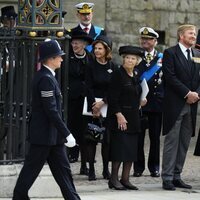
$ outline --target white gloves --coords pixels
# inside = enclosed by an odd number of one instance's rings
[[[66,146],[70,148],[75,146],[76,145],[76,141],[72,134],[70,134],[70,135],[66,137],[67,141],[67,143],[65,143]]]

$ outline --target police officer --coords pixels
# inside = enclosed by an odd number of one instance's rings
[[[85,2],[77,4],[75,6],[77,10],[77,16],[79,20],[80,23],[74,28],[70,30],[73,31],[82,30],[84,31],[95,40],[99,35],[105,35],[105,31],[102,27],[96,26],[95,27],[92,23],[93,15],[93,11],[94,3],[90,3]],[[87,49],[91,53],[92,47],[93,46],[89,45],[88,44]]]
[[[15,20],[17,16],[17,13],[15,11],[14,6],[4,6],[6,7],[2,7],[1,10],[1,15],[0,20],[4,27],[10,28],[9,29],[14,27],[16,25],[16,21]]]
[[[55,78],[55,70],[59,68],[63,60],[61,56],[65,54],[61,49],[60,46],[56,40],[50,40],[42,43],[39,48],[40,56],[40,60],[42,64],[41,70],[37,72],[33,80],[32,97],[32,113],[29,126],[29,136],[30,148],[21,171],[14,190],[13,200],[26,200],[30,199],[28,196],[28,192],[44,165],[47,162],[53,175],[61,190],[63,196],[65,200],[80,200],[73,183],[69,162],[66,154],[66,150],[64,143],[69,147],[75,146],[76,142],[66,125],[62,119],[61,106],[62,95],[57,81]]]
[[[152,28],[148,27],[144,27],[139,30],[141,36],[140,40],[142,49],[145,49],[145,56],[138,66],[137,68],[141,82],[145,78],[148,84],[149,90],[147,97],[147,103],[142,109],[143,115],[147,116],[149,133],[150,145],[148,161],[148,168],[152,177],[159,177],[160,175],[159,171],[160,159],[160,138],[162,118],[162,101],[164,93],[163,85],[162,58],[163,54],[157,51],[155,47],[157,44],[157,38],[159,37],[158,33],[153,30]],[[139,136],[138,153],[138,161],[134,163],[134,176],[137,177],[141,176],[145,168],[144,144],[145,132],[146,128],[146,123],[142,125],[142,132]]]

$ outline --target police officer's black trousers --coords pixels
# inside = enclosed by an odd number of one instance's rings
[[[48,146],[35,145],[31,145],[23,167],[21,171],[15,187],[14,192],[13,200],[29,200],[28,193],[29,190],[32,185],[36,179],[44,165],[46,161],[48,162],[49,166],[54,178],[59,186],[63,196],[65,200],[80,200],[80,198],[77,193],[74,185],[71,173],[69,162],[66,153],[66,148],[64,145]]]
[[[149,136],[150,144],[148,160],[148,168],[151,173],[158,171],[159,173],[160,163],[160,138],[162,119],[162,113],[160,112],[143,112],[148,116]],[[143,131],[139,134],[138,141],[138,158],[137,162],[134,162],[134,172],[138,172],[141,173],[144,171],[145,167],[145,162],[144,145],[145,135],[145,131],[143,128]]]

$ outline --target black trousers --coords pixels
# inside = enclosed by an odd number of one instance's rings
[[[149,149],[148,164],[148,168],[150,172],[160,171],[160,138],[162,122],[162,113],[160,112],[142,112],[148,117],[149,133],[150,145]],[[145,131],[147,130],[143,129],[141,133],[139,134],[138,143],[138,158],[137,162],[134,162],[134,172],[138,172],[142,173],[145,169],[145,158],[144,149]]]
[[[80,197],[78,195],[74,186],[69,163],[66,153],[66,149],[64,145],[51,146],[31,145],[27,156],[25,160],[24,165],[19,175],[14,191],[13,200],[29,200],[28,193],[29,190],[33,184],[43,167],[46,161],[47,161],[54,178],[59,186],[63,196],[65,200],[80,200]]]

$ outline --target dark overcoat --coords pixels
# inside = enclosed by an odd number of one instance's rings
[[[177,119],[186,102],[186,98],[185,98],[189,91],[195,91],[200,95],[200,64],[196,62],[192,62],[192,67],[188,66],[188,62],[186,58],[182,52],[178,44],[176,46],[169,48],[164,51],[163,60],[163,65],[164,85],[165,93],[164,97],[163,128],[163,135],[167,134],[171,130]],[[193,136],[195,132],[196,119],[197,109],[197,103],[193,103],[195,104],[191,104],[191,116],[192,118]],[[192,49],[192,53],[194,57],[199,57],[200,53],[196,49]]]

